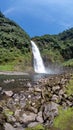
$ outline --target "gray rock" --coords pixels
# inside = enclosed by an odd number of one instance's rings
[[[2,91],[2,87],[0,87],[0,93]]]
[[[58,105],[56,103],[52,102],[48,103],[50,104],[44,104],[43,111],[43,116],[45,121],[47,118],[52,118],[50,120],[54,118],[54,116],[57,116],[58,114]]]
[[[32,87],[31,83],[29,81],[27,84],[27,87],[30,87],[28,88]]]
[[[21,100],[19,105],[20,105],[21,108],[24,108],[26,104],[26,101],[25,100]]]
[[[12,115],[8,115],[7,117],[7,121],[10,122],[16,122],[15,116],[14,118]]]
[[[47,120],[45,124],[45,125],[47,128],[52,127],[53,123],[53,119],[51,120]]]
[[[10,98],[9,99],[7,103],[7,107],[11,109],[11,110],[15,110],[16,109],[15,105],[16,103],[12,100],[14,99]]]
[[[4,83],[8,84],[8,83],[16,81],[13,79],[9,80],[11,79],[7,80],[9,79],[5,80],[4,79]]]
[[[60,89],[60,88],[59,84],[58,86],[55,86],[51,89],[54,91],[56,91]]]
[[[19,93],[18,95],[17,93],[13,95],[14,100],[15,102],[19,102],[20,96],[19,98]]]
[[[59,92],[59,95],[63,95],[64,93],[65,92],[61,89]]]
[[[30,112],[26,113],[23,113],[21,117],[20,116],[20,121],[24,122],[22,123],[27,123],[33,121],[35,121],[36,116],[37,115],[31,112],[29,113]]]
[[[36,92],[42,92],[42,90],[41,89],[36,87],[34,90]]]
[[[18,119],[20,118],[21,109],[17,109],[14,114],[15,118]]]
[[[9,123],[5,123],[4,126],[5,130],[17,130]]]
[[[43,119],[42,115],[42,111],[40,111],[37,116],[36,119],[39,123],[43,123],[44,122]]]
[[[21,100],[25,100],[25,96],[24,93],[20,93],[19,98]]]
[[[19,127],[15,128],[11,125],[12,124],[6,123],[4,125],[5,130],[23,130],[25,129],[21,126],[17,126]]]
[[[32,107],[30,107],[30,109],[32,112],[37,114],[38,110],[36,108]]]
[[[24,129],[20,123],[18,122],[17,121],[14,125],[14,128],[17,128],[14,130],[24,130]]]
[[[37,122],[32,122],[28,124],[28,127],[34,127],[40,123]]]
[[[72,106],[72,102],[71,102],[68,100],[66,100],[67,107],[68,106]]]
[[[5,94],[10,97],[14,94],[13,93],[12,91],[4,91]]]
[[[58,102],[59,98],[58,96],[54,94],[55,95],[53,95],[51,100],[55,102]]]

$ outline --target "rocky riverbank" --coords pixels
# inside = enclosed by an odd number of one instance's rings
[[[28,81],[27,80],[27,84],[25,80],[25,82],[24,89],[20,91],[15,91],[3,89],[2,85],[1,87],[0,85],[0,130],[23,130],[27,128],[28,127],[33,127],[39,124],[41,124],[45,127],[50,127],[54,124],[53,123],[54,118],[58,115],[58,109],[61,105],[63,109],[67,109],[68,107],[72,107],[73,105],[73,94],[69,95],[67,95],[66,88],[67,90],[67,85],[69,81],[72,77],[72,75],[68,73],[64,73],[66,74],[63,74],[51,76],[48,78],[41,79],[33,83]],[[5,82],[6,84],[8,83],[6,82]]]

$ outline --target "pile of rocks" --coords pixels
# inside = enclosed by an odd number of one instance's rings
[[[64,75],[53,76],[49,78],[42,79],[36,82],[32,83],[28,82],[26,87],[25,87],[23,91],[16,92],[3,90],[1,86],[0,89],[0,127],[3,129],[8,130],[24,130],[24,128],[29,127],[33,127],[37,125],[37,124],[41,124],[45,126],[51,127],[53,123],[54,118],[58,115],[58,108],[61,104],[65,110],[68,107],[72,107],[73,105],[73,95],[71,95],[68,97],[66,93],[66,84],[68,83],[71,76],[72,75],[66,74]]]

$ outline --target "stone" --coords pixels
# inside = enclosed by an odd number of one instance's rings
[[[31,95],[28,95],[29,100],[31,97]]]
[[[18,122],[17,121],[14,125],[13,124],[14,128],[17,128],[14,130],[24,130],[24,127]]]
[[[54,94],[55,95],[53,95],[51,100],[55,102],[58,102],[59,98],[58,96]]]
[[[24,93],[20,93],[19,98],[21,100],[25,100],[25,96]]]
[[[21,126],[20,126],[16,128],[15,128],[9,123],[5,123],[4,126],[5,130],[23,130],[25,129]]]
[[[37,114],[38,110],[34,107],[30,107],[29,110]]]
[[[35,88],[34,91],[37,92],[41,92],[43,91],[39,88]]]
[[[15,108],[15,103],[12,98],[9,98],[8,102],[7,103],[7,107],[13,110],[15,110],[16,106]]]
[[[34,127],[40,123],[38,122],[32,122],[28,124],[28,127]]]
[[[4,79],[4,83],[8,84],[8,83],[16,81],[14,79],[8,80],[9,79],[5,80]]]
[[[20,96],[19,98],[19,93],[18,95],[17,93],[13,95],[14,100],[15,102],[19,102]]]
[[[22,123],[27,123],[33,121],[35,121],[36,116],[37,115],[31,112],[29,113],[30,112],[26,113],[23,113],[21,117],[20,116],[20,121],[24,122]]]
[[[63,95],[64,93],[65,92],[61,89],[59,92],[59,95]]]
[[[14,114],[15,118],[18,119],[20,118],[20,115],[21,109],[17,109]]]
[[[7,121],[10,122],[16,122],[15,116],[14,118],[12,115],[8,115],[7,117]]]
[[[32,106],[35,106],[35,102],[32,102]]]
[[[42,115],[42,111],[40,111],[37,116],[36,119],[39,123],[43,123],[44,122],[43,119]]]
[[[55,86],[51,89],[54,91],[56,91],[60,89],[60,88],[59,84],[58,86]]]
[[[0,87],[0,93],[2,91],[2,87]]]
[[[60,105],[55,104],[57,103],[51,102],[48,104],[44,104],[43,109],[43,116],[45,121],[46,119],[51,117],[51,119],[53,119],[55,115],[56,117],[58,114],[58,106]]]
[[[12,91],[4,91],[5,94],[10,97],[14,94],[13,93]]]
[[[5,123],[4,126],[5,130],[17,130],[9,123]]]
[[[32,86],[30,82],[28,82],[27,85],[27,87],[31,88]]]
[[[72,102],[71,102],[68,100],[66,100],[67,107],[68,106],[72,106]]]
[[[53,123],[53,119],[51,120],[47,120],[45,123],[46,128],[52,127]]]
[[[20,105],[21,108],[24,108],[26,104],[26,101],[25,100],[21,100],[19,105]]]

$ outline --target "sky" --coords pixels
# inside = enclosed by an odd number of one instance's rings
[[[61,33],[61,32],[70,28],[73,27],[73,0],[0,0],[0,11],[7,17],[14,21],[22,27],[30,36],[31,37],[37,36],[41,36],[47,34],[56,34]]]

